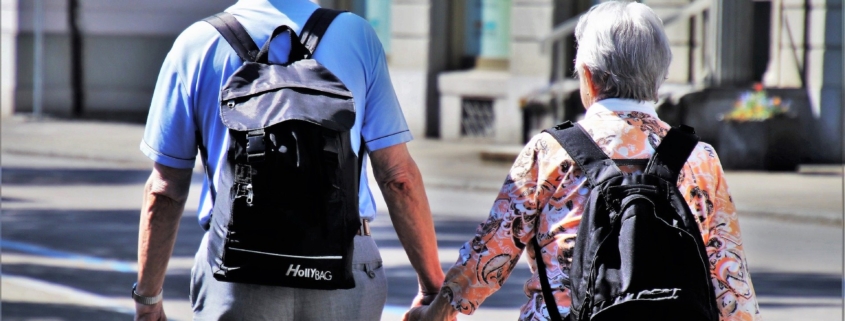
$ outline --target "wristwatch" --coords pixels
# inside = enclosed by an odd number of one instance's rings
[[[161,301],[163,297],[163,288],[158,295],[152,297],[148,297],[139,295],[136,291],[137,286],[137,282],[133,284],[132,293],[132,297],[134,301],[140,304],[147,305],[154,305]]]

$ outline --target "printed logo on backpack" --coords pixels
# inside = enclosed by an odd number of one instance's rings
[[[571,291],[571,307],[568,320],[576,321],[633,320],[655,320],[716,321],[719,317],[713,286],[710,279],[709,265],[698,223],[677,188],[679,173],[699,141],[691,127],[672,128],[660,144],[642,173],[624,174],[581,127],[568,122],[546,131],[557,139],[582,170],[591,188],[576,237],[568,285]],[[544,296],[552,320],[561,321],[561,316],[556,307],[542,261],[537,259]],[[538,253],[540,249],[535,239],[533,245]]]
[[[289,26],[279,26],[260,50],[233,16],[223,13],[207,18],[245,62],[227,81],[221,91],[220,116],[229,133],[229,147],[219,180],[209,230],[209,261],[216,279],[220,281],[316,289],[347,289],[355,286],[352,274],[353,239],[360,226],[358,210],[359,157],[351,148],[350,130],[355,122],[355,109],[351,93],[339,79],[312,57],[322,35],[340,12],[321,8],[313,14],[303,28],[301,40]],[[286,64],[268,62],[270,42],[283,32],[290,35],[291,50]]]

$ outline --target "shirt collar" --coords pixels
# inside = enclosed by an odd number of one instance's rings
[[[640,112],[656,118],[658,117],[653,103],[645,101],[641,102],[630,99],[608,98],[610,99],[604,99],[596,102],[588,108],[585,117],[588,118],[596,114],[603,112]]]

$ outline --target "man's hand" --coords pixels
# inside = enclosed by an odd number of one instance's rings
[[[425,315],[428,308],[428,306],[418,306],[412,308],[403,315],[402,320],[403,321],[415,321],[422,320]]]
[[[421,290],[413,300],[411,305],[412,309],[413,307],[426,306],[432,303],[436,297],[438,293],[426,293],[422,291]]]
[[[154,305],[145,305],[136,303],[136,308],[135,321],[166,321],[167,319],[163,309],[163,302],[160,302]]]
[[[404,248],[412,265],[418,274],[420,289],[422,293],[436,293],[440,288],[445,278],[439,260],[435,232],[427,197],[424,189],[422,177],[416,164],[411,157],[405,144],[399,144],[386,148],[377,150],[370,153],[374,174],[386,202],[390,216],[400,241]],[[413,306],[424,304],[426,300],[424,295],[418,295],[418,299],[414,299]]]

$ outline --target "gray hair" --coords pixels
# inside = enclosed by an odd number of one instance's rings
[[[579,19],[575,32],[576,41],[578,45],[575,66],[580,76],[584,67],[588,68],[592,75],[592,81],[599,90],[596,99],[615,98],[624,98],[642,101],[656,101],[658,88],[667,77],[669,65],[672,59],[671,49],[660,18],[646,5],[634,2],[608,1],[593,7]]]

